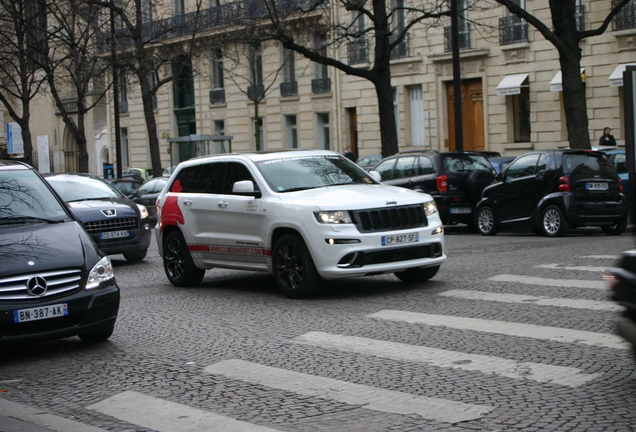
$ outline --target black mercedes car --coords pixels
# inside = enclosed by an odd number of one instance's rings
[[[500,228],[507,226],[529,226],[535,233],[551,237],[564,235],[570,228],[586,226],[598,226],[608,235],[619,235],[625,231],[628,223],[628,211],[619,175],[603,153],[590,150],[549,150],[533,151],[517,157],[502,174],[497,175],[496,182],[484,189],[482,199],[476,207],[475,222],[482,235],[495,235]]]
[[[93,342],[107,340],[113,332],[119,308],[120,294],[109,258],[99,250],[65,203],[32,167],[19,162],[0,160],[0,345],[17,342],[31,342],[77,336],[86,341]]]
[[[50,173],[43,176],[68,205],[101,250],[107,255],[122,254],[126,260],[133,262],[143,260],[149,247],[151,235],[151,229],[147,209],[143,206],[135,203],[110,184],[98,177],[89,174],[71,173]]]

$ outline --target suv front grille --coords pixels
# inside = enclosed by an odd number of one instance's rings
[[[110,231],[125,230],[133,230],[138,228],[138,223],[136,218],[128,218],[124,219],[116,219],[92,222],[89,222],[84,225],[85,229],[89,234],[93,234]]]
[[[43,272],[39,272],[28,274],[8,277],[0,279],[0,301],[7,300],[23,300],[27,299],[35,300],[74,290],[80,287],[81,273],[81,269],[72,269],[68,270],[64,270]],[[34,296],[29,294],[27,290],[27,281],[34,276],[40,277],[46,280],[47,289],[43,296]]]
[[[412,205],[406,206],[363,210],[351,211],[354,223],[360,232],[376,232],[397,230],[428,226],[428,222],[423,209],[423,205]]]

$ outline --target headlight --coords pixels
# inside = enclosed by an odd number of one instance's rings
[[[424,211],[426,215],[427,216],[431,216],[438,212],[437,207],[435,201],[428,201],[423,204]]]
[[[89,273],[86,286],[86,289],[91,289],[97,287],[101,283],[111,279],[114,277],[114,273],[112,265],[110,260],[108,257],[104,257],[97,263],[96,263]]]
[[[147,209],[144,205],[138,204],[137,205],[140,211],[142,219],[150,217]]]
[[[317,219],[320,223],[331,224],[351,224],[352,222],[348,211],[324,211],[322,212],[316,212],[315,214]]]

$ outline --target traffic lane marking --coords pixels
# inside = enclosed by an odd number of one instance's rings
[[[519,283],[533,285],[557,287],[581,288],[592,289],[607,289],[606,282],[602,281],[579,280],[563,279],[557,279],[536,277],[520,275],[500,274],[487,279],[493,281]]]

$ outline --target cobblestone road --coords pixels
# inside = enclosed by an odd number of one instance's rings
[[[116,276],[123,292],[120,317],[109,343],[85,345],[76,338],[1,351],[0,356],[0,401],[33,406],[59,418],[110,431],[325,431],[330,432],[431,431],[633,431],[636,425],[636,366],[631,351],[613,333],[613,321],[619,312],[610,300],[601,276],[621,251],[635,246],[632,235],[611,237],[592,230],[555,239],[519,232],[483,238],[458,228],[447,232],[448,259],[436,277],[426,284],[408,285],[389,275],[331,282],[323,295],[307,300],[287,300],[278,294],[269,275],[212,269],[198,288],[175,288],[167,282],[154,244],[144,263],[129,264],[115,255]]]

